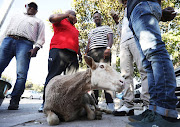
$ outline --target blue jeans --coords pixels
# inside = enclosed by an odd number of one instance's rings
[[[129,24],[134,34],[138,48],[140,51],[142,48],[141,56],[143,67],[146,69],[148,78],[148,82],[150,98],[150,102],[149,109],[154,111],[164,116],[173,117],[177,118],[177,111],[175,110],[177,101],[177,97],[175,95],[176,82],[174,70],[172,62],[170,59],[169,55],[165,47],[165,43],[162,41],[161,36],[159,25],[158,23],[161,17],[161,8],[159,4],[155,2],[145,1],[147,2],[142,2],[137,5],[136,6],[133,10],[132,12],[129,20],[130,24]]]
[[[8,37],[6,37],[3,41],[0,47],[0,78],[1,76],[1,75],[4,70],[8,65],[14,56],[16,57],[16,62],[17,70],[16,68],[17,76],[17,77],[15,85],[11,95],[15,98],[17,97],[18,98],[23,94],[25,87],[25,85],[27,77],[28,69],[29,69],[30,59],[28,54],[29,50],[33,48],[33,43],[29,41],[25,40],[16,40],[12,38]]]

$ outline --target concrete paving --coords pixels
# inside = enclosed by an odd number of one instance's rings
[[[7,108],[9,104],[10,99],[9,98],[5,98],[0,108],[0,127],[22,127],[26,126],[31,127],[48,127],[48,125],[46,120],[46,116],[42,113],[40,113],[37,111],[40,106],[42,102],[42,100],[38,100],[34,99],[33,100],[27,99],[21,99],[20,103],[20,107],[19,110],[7,110]],[[81,119],[83,120],[78,120],[70,122],[63,122],[56,126],[59,127],[125,127],[127,122],[129,122],[127,116],[121,117],[116,117],[112,115],[108,115],[104,113],[102,119],[103,120],[90,120],[92,121]]]

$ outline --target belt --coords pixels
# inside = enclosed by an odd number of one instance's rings
[[[16,40],[27,40],[32,42],[34,42],[30,40],[25,37],[23,37],[15,35],[8,35],[8,37],[10,37]]]

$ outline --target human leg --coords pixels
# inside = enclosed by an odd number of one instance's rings
[[[112,111],[114,110],[114,104],[112,96],[113,98],[113,91],[108,91],[104,90],[105,97],[107,106],[107,110],[108,109]]]
[[[48,83],[54,76],[59,75],[64,71],[66,70],[64,69],[63,71],[63,68],[60,68],[60,63],[65,66],[61,60],[58,54],[59,54],[59,49],[54,49],[56,48],[52,49],[49,51],[48,66],[48,74],[46,78],[45,85],[44,83],[43,98],[43,102],[39,109],[38,110],[39,112],[43,112],[44,105],[45,99],[45,90]]]
[[[133,76],[133,59],[131,51],[130,53],[129,45],[131,44],[131,40],[132,39],[128,40],[120,45],[120,60],[121,72],[121,76],[124,77],[126,86],[125,84],[123,99],[123,103],[122,107],[120,107],[116,112],[115,110],[113,114],[116,116],[118,116],[133,115],[134,113],[134,109],[133,109],[134,104],[133,103],[134,95]]]
[[[68,66],[67,66],[65,74],[74,74],[76,71],[77,73],[77,71],[79,67],[79,65],[77,55],[75,52],[69,51],[67,49],[67,55],[66,60],[68,61],[66,61]]]
[[[1,76],[1,75],[5,68],[7,67],[14,55],[13,50],[14,49],[13,46],[13,39],[12,39],[8,37],[6,38],[5,38],[0,46],[0,78]]]
[[[142,91],[140,97],[143,102],[143,106],[146,106],[146,108],[149,104],[149,99],[150,97],[148,91],[148,85],[147,74],[144,68],[143,68],[141,59],[140,52],[142,52],[141,50],[139,51],[136,44],[134,37],[129,45],[130,50],[133,56],[134,62],[135,60],[138,69],[141,76],[141,83]]]
[[[15,53],[16,58],[17,72],[17,77],[13,90],[11,94],[11,99],[10,104],[8,108],[10,110],[14,110],[18,109],[20,98],[24,91],[25,87],[25,85],[26,81],[29,68],[30,60],[28,53],[33,47],[33,43],[29,41],[23,40],[14,40],[15,48],[16,46]]]
[[[131,41],[129,40],[120,45],[120,61],[121,71],[121,75],[125,80],[125,85],[126,83],[124,90],[123,100],[123,104],[127,106],[126,107],[130,108],[133,107],[133,102],[134,96],[133,89],[134,91],[133,80],[133,60],[132,55],[129,49],[129,44]]]
[[[75,58],[71,58],[71,53],[65,49],[59,49],[53,48],[55,49],[51,49],[49,53],[48,64],[48,74],[46,78],[46,80],[44,86],[43,98],[43,102],[38,111],[40,112],[44,111],[43,110],[45,99],[45,90],[48,83],[52,78],[58,75],[62,74],[62,72],[66,72],[66,70],[69,66],[70,61],[74,61],[73,59]],[[71,72],[73,72],[78,69],[76,68],[78,67],[77,64],[79,63],[75,62],[71,65],[73,65],[73,69],[72,70],[70,69]]]
[[[138,125],[143,124],[142,126],[146,126],[146,122],[148,124],[155,124],[151,121],[157,122],[155,121],[159,121],[158,117],[161,119],[165,119],[169,117],[173,118],[177,118],[177,111],[175,110],[176,106],[177,98],[175,95],[176,82],[175,77],[173,66],[168,53],[166,49],[165,50],[165,45],[163,41],[162,43],[161,36],[158,21],[161,17],[161,8],[159,4],[155,2],[152,2],[148,1],[146,2],[142,2],[134,8],[134,9],[131,15],[130,22],[134,31],[135,35],[138,39],[137,43],[139,43],[144,54],[146,58],[143,62],[143,67],[146,69],[147,73],[149,89],[150,99],[150,106],[149,104],[150,113],[144,118],[143,122],[134,123],[134,126]],[[150,121],[149,117],[153,113],[155,117]],[[161,116],[163,117],[159,117],[159,113]],[[133,125],[132,123],[129,124]]]
[[[96,48],[98,49],[94,49],[88,52],[88,55],[92,57],[93,58],[95,62],[102,62],[109,63],[110,65],[111,61],[111,54],[110,57],[106,58],[105,60],[104,57],[104,50],[105,52],[106,48]],[[115,105],[111,103],[113,103],[113,99],[111,95],[109,93],[105,92],[105,95],[106,103],[109,103],[109,105]],[[96,101],[98,105],[98,101],[99,91],[98,90],[94,90],[95,97],[97,101]]]

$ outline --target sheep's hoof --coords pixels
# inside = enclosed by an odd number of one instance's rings
[[[108,114],[112,114],[113,111],[105,109],[100,109],[100,111],[105,113]]]
[[[96,109],[95,113],[96,117],[94,118],[97,120],[101,120],[102,118],[102,112],[101,111],[97,111]]]
[[[88,113],[87,118],[90,120],[94,120],[95,118],[95,112],[93,110],[92,112]]]
[[[47,116],[48,114],[47,119],[47,121],[50,126],[54,125],[58,125],[60,121],[58,117],[55,113],[50,111],[51,112],[48,112]]]
[[[107,114],[112,114],[113,111],[109,110],[105,110],[103,111]]]

